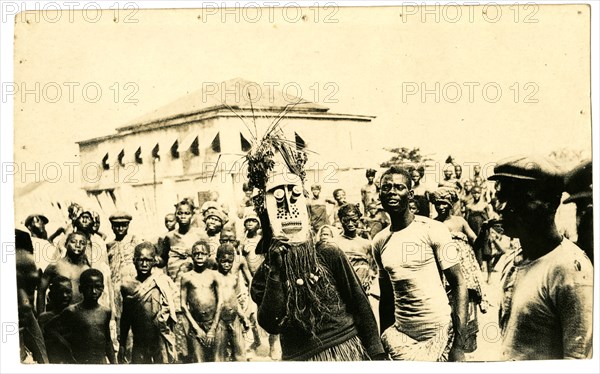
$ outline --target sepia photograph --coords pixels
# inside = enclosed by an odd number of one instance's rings
[[[599,365],[597,271],[594,266],[598,226],[593,207],[598,171],[592,160],[598,157],[598,7],[597,3],[334,1],[292,2],[148,1],[1,1],[2,29],[2,311],[2,372],[130,371],[287,371],[488,372],[593,372]]]

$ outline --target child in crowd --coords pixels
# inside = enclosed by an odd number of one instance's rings
[[[410,199],[408,203],[408,208],[411,213],[415,214],[419,214],[419,205],[418,201],[414,199]]]
[[[40,314],[38,318],[38,322],[41,328],[43,329],[46,322],[55,317],[67,307],[70,305],[73,297],[73,292],[71,280],[65,276],[57,275],[50,281],[48,296],[48,302],[46,306],[46,311]]]
[[[379,189],[375,182],[376,170],[372,169],[367,169],[365,175],[367,182],[361,189],[361,198],[363,211],[367,212],[366,211],[369,204],[374,202],[377,204],[379,201],[378,193]]]
[[[164,225],[167,231],[158,237],[158,242],[157,240],[158,247],[159,253],[163,247],[163,241],[168,234],[174,231],[177,227],[177,223],[175,215],[176,214],[170,213],[164,216]]]
[[[215,337],[220,317],[223,302],[221,294],[220,278],[218,272],[212,270],[209,261],[210,250],[209,245],[205,240],[199,240],[192,248],[192,257],[194,264],[194,270],[183,274],[181,281],[181,288],[182,306],[191,328],[191,333],[195,338],[190,340],[194,356],[196,362],[210,362],[215,361]]]
[[[88,364],[104,364],[108,362],[116,364],[116,358],[110,333],[111,310],[97,303],[104,290],[104,275],[97,269],[87,269],[81,275],[79,282],[79,288],[84,300],[68,307],[57,316],[48,322],[46,326],[46,335],[53,338],[62,345],[66,357],[70,358],[69,363]]]
[[[239,268],[238,275],[240,279],[237,290],[238,300],[242,311],[250,323],[253,336],[253,341],[248,350],[256,350],[261,343],[256,318],[256,308],[249,296],[249,288],[251,283],[252,275],[251,271],[245,256],[243,256],[243,251],[239,247],[239,242],[236,237],[235,231],[231,228],[225,228],[221,233],[220,244],[232,244],[236,250],[235,262]],[[256,256],[263,256],[254,254]]]
[[[253,275],[264,260],[264,254],[256,254],[256,247],[262,236],[259,234],[260,226],[258,218],[254,212],[250,212],[244,218],[244,228],[245,236],[241,244],[241,252],[245,258],[250,271]]]
[[[238,294],[241,266],[242,261],[235,261],[236,253],[235,247],[229,243],[225,243],[220,245],[217,251],[217,259],[218,271],[222,276],[220,280],[220,286],[223,303],[215,341],[216,357],[216,361],[245,361],[244,339],[242,332],[242,325],[245,331],[249,330],[249,324],[240,307],[238,299]],[[228,354],[228,346],[230,350],[231,358]],[[247,281],[250,285],[251,280]]]

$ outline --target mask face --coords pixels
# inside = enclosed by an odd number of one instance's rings
[[[274,185],[266,192],[265,201],[267,211],[274,237],[284,236],[292,243],[299,243],[307,241],[310,230],[310,225],[306,201],[301,183],[295,183],[283,184]]]

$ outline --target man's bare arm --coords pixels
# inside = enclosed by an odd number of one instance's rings
[[[380,274],[379,280],[380,290],[379,310],[380,324],[380,332],[383,333],[386,329],[394,324],[394,298],[392,285],[389,278],[388,273],[384,274]]]
[[[46,306],[46,294],[50,281],[56,274],[56,268],[54,264],[50,264],[46,269],[46,270],[42,276],[38,290],[36,304],[37,316],[41,315],[41,313],[45,312]]]
[[[110,311],[107,311],[105,321],[105,328],[104,326],[105,334],[105,351],[109,361],[112,364],[116,364],[117,362],[112,341],[110,329],[111,313]]]
[[[467,222],[464,218],[460,217],[461,219],[462,229],[463,233],[467,236],[470,244],[473,245],[477,239],[477,235],[475,233],[470,227]]]
[[[461,264],[457,264],[445,270],[444,273],[452,290],[453,300],[453,317],[454,341],[450,353],[450,361],[464,361],[464,343],[467,320],[468,296],[468,292],[464,278],[460,269]]]
[[[252,277],[246,258],[242,256],[241,256],[240,269],[248,285],[251,285],[252,279]]]
[[[221,311],[223,307],[222,284],[220,281],[219,277],[216,273],[213,279],[213,289],[215,293],[217,303],[216,308],[214,319],[210,329],[207,334],[207,341],[208,345],[213,345],[216,332],[220,319]]]

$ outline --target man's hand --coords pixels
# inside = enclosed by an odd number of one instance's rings
[[[216,328],[211,328],[205,336],[204,342],[205,346],[209,347],[213,346],[215,338],[216,330]]]
[[[201,344],[205,344],[207,334],[196,324],[191,326],[195,335],[195,336],[199,341]]]
[[[245,332],[248,332],[250,329],[250,324],[249,320],[245,317],[241,318],[240,317],[240,321]]]
[[[285,243],[288,239],[284,237],[276,237],[269,251],[269,265],[271,268],[271,272],[275,271],[277,273],[281,272],[283,268],[283,257],[287,252],[288,248],[286,247]]]

